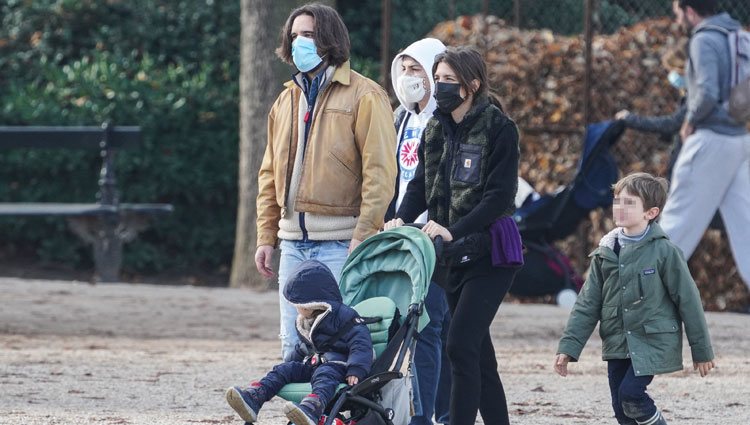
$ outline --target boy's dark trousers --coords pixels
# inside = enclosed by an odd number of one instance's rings
[[[608,375],[614,413],[619,424],[636,425],[638,420],[645,421],[654,416],[657,409],[654,402],[646,392],[646,387],[653,381],[654,375],[640,376],[635,376],[631,360],[627,359],[608,360]]]
[[[324,363],[314,366],[310,364],[301,362],[286,362],[275,366],[264,378],[260,380],[260,384],[265,387],[268,399],[276,395],[284,385],[291,383],[301,383],[310,382],[312,385],[312,392],[317,395],[323,406],[326,406],[331,400],[335,393],[337,386],[345,382],[346,366],[339,363]]]

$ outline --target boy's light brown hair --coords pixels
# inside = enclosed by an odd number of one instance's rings
[[[614,194],[617,195],[625,189],[628,193],[641,199],[645,210],[655,207],[659,208],[659,216],[663,210],[666,201],[668,189],[668,183],[666,179],[660,177],[656,177],[648,173],[642,172],[638,172],[629,175],[623,178],[613,185]],[[658,214],[654,219],[658,218]]]

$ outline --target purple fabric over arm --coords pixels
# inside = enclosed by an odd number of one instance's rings
[[[491,224],[490,228],[491,242],[492,246],[491,253],[493,266],[498,267],[513,267],[522,266],[524,263],[521,238],[517,225],[512,217],[502,217]]]

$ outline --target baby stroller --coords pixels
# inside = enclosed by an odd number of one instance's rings
[[[375,360],[369,376],[354,386],[341,385],[336,395],[326,408],[325,424],[344,423],[363,425],[407,425],[411,415],[410,379],[407,375],[409,370],[418,332],[430,321],[424,309],[424,303],[436,259],[434,246],[429,238],[417,228],[405,226],[380,233],[367,239],[352,252],[344,266],[339,285],[344,303],[351,306],[365,319],[372,338]],[[298,402],[312,391],[310,383],[285,385],[277,396],[290,401]]]
[[[514,216],[527,250],[524,255],[525,265],[520,269],[510,290],[514,295],[526,296],[560,295],[565,291],[569,294],[574,295],[570,290],[578,292],[583,283],[583,279],[572,267],[567,257],[552,245],[553,241],[564,239],[575,231],[582,220],[595,208],[610,206],[612,201],[612,185],[618,180],[618,170],[617,165],[609,149],[620,137],[625,129],[623,121],[606,121],[586,126],[583,152],[575,178],[571,183],[555,193],[538,196],[528,196],[517,209]]]

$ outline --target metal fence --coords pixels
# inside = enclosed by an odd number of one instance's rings
[[[588,82],[597,77],[591,66],[591,44],[597,35],[610,34],[625,26],[633,25],[644,20],[662,17],[672,17],[672,0],[448,0],[446,4],[439,1],[428,2],[434,7],[447,7],[449,19],[454,19],[459,14],[474,14],[493,15],[520,29],[535,30],[547,29],[555,33],[569,36],[582,35],[585,40],[584,46],[587,65],[584,78]],[[393,51],[390,41],[393,29],[392,5],[395,0],[381,0],[381,83],[388,88],[389,83],[390,61]],[[750,25],[750,0],[719,0],[720,9],[727,12],[746,26]],[[587,87],[582,93],[580,101],[583,102],[585,122],[592,122],[592,105],[590,83]],[[553,132],[561,130],[551,127],[546,130]],[[532,131],[540,131],[538,127]]]
[[[594,37],[599,34],[610,34],[625,26],[632,25],[647,19],[673,16],[671,0],[492,0],[481,0],[481,8],[478,13],[494,15],[521,29],[550,29],[554,32],[568,35],[583,34],[587,51],[584,55],[590,65],[591,56],[590,47]],[[720,10],[725,11],[745,25],[750,25],[750,2],[746,0],[719,0]],[[584,104],[586,122],[591,122],[591,90],[587,87],[581,100]],[[587,65],[586,81],[595,78],[591,66]],[[455,10],[455,0],[450,0],[450,10]]]

